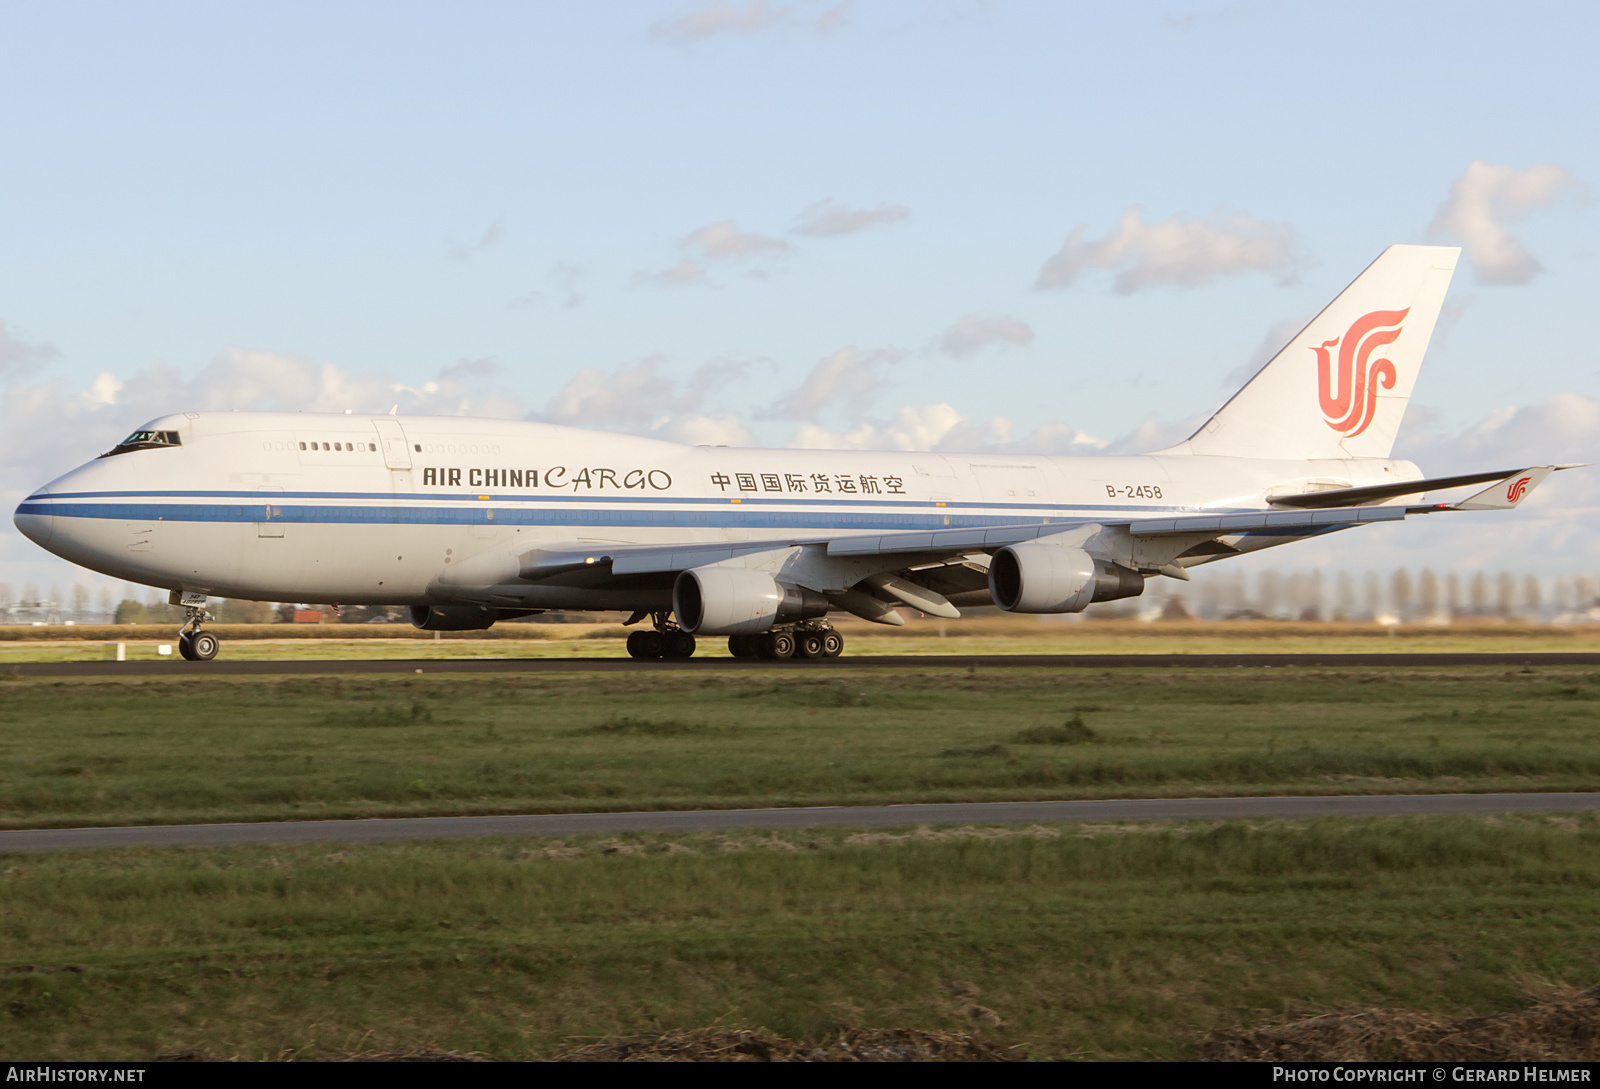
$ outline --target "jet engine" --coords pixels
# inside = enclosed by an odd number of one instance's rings
[[[829,607],[828,599],[813,591],[780,583],[764,572],[742,568],[717,566],[688,569],[678,575],[673,588],[673,610],[680,628],[693,634],[724,635],[764,633],[778,625],[825,615]]]
[[[1078,612],[1095,602],[1142,595],[1145,580],[1138,572],[1093,556],[1084,550],[1036,541],[1003,547],[994,554],[989,567],[989,589],[995,604],[1006,611],[1022,613],[1061,613]]]
[[[498,620],[511,620],[547,611],[542,609],[498,609],[480,606],[408,606],[411,623],[419,629],[445,631],[481,630],[489,628]]]
[[[413,605],[408,607],[410,621],[416,628],[433,631],[459,631],[488,629],[499,619],[499,610],[481,606],[423,606]]]

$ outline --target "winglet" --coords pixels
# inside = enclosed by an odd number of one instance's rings
[[[1558,467],[1553,465],[1526,468],[1511,474],[1481,491],[1454,505],[1451,509],[1462,510],[1500,510],[1513,509]]]

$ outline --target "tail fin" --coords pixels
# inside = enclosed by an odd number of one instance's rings
[[[1457,247],[1391,246],[1195,433],[1171,452],[1280,459],[1388,457],[1460,252]]]

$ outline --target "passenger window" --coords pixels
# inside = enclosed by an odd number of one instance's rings
[[[306,443],[302,441],[299,444],[299,448],[302,452],[306,450]]]

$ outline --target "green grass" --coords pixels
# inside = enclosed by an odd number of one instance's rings
[[[802,673],[575,674],[96,681],[8,680],[0,684],[0,827],[354,816],[1134,796],[1594,789],[1600,781],[1600,670],[1568,669],[1006,670],[848,670],[822,667]]]
[[[1401,625],[1261,621],[1239,622],[1162,622],[979,614],[955,622],[918,617],[898,629],[836,616],[851,657],[890,655],[1301,653],[1464,652],[1600,651],[1600,625],[1561,626],[1465,619],[1450,625]],[[226,660],[624,658],[626,630],[617,623],[591,624],[502,623],[484,632],[420,632],[405,624],[213,625]],[[123,642],[128,660],[162,660],[157,647],[175,645],[176,624],[33,628],[21,625],[0,625],[0,663],[100,660],[108,642]],[[700,638],[696,656],[713,659],[729,656],[725,638]]]
[[[0,856],[0,1029],[8,1059],[144,1059],[186,1049],[242,1058],[314,1057],[319,1050],[403,1050],[424,1045],[516,1058],[540,1058],[598,1037],[724,1024],[814,1038],[840,1026],[964,1029],[1042,1057],[1191,1059],[1208,1031],[1351,1005],[1403,1006],[1457,1015],[1515,1008],[1530,985],[1594,985],[1600,956],[1600,827],[1591,815],[1532,819],[1411,819],[881,832],[484,841],[330,848],[324,846],[112,851]],[[972,1018],[974,1002],[1005,1020],[994,1028]]]

